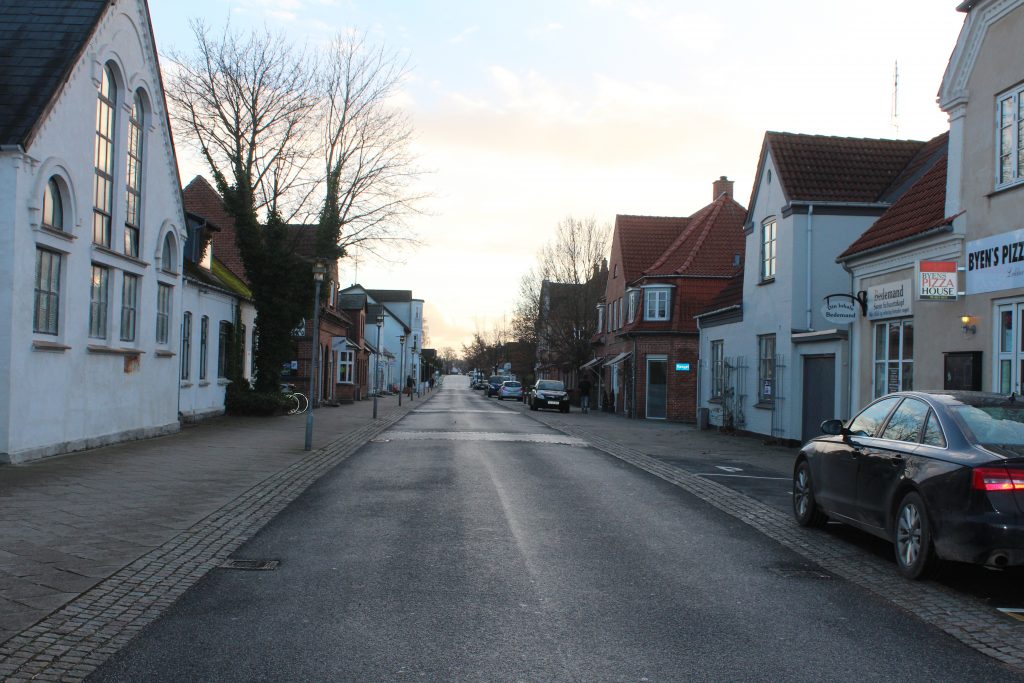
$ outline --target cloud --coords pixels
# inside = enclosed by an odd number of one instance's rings
[[[550,23],[532,28],[527,31],[528,35],[532,37],[537,37],[559,31],[563,30],[564,26],[558,22],[550,22]]]
[[[460,33],[452,37],[447,41],[451,44],[456,44],[464,42],[469,36],[477,32],[480,28],[477,24],[464,29]]]

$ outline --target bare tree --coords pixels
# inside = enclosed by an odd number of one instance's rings
[[[321,215],[321,225],[327,224],[341,252],[356,247],[378,258],[415,243],[406,219],[418,212],[417,204],[426,196],[413,188],[423,174],[410,150],[413,128],[406,114],[390,104],[407,73],[407,63],[380,46],[370,46],[361,33],[337,36],[332,44],[323,68],[323,98],[321,110],[322,149],[326,182],[324,210]]]
[[[316,145],[310,145],[319,97],[315,62],[307,51],[298,49],[281,34],[253,31],[243,35],[227,25],[219,37],[213,37],[201,21],[191,23],[197,50],[191,54],[171,53],[167,92],[176,133],[200,151],[222,193],[222,185],[235,188],[237,192],[251,193],[251,209],[261,216],[274,211],[286,222],[306,208],[317,181],[309,172]]]

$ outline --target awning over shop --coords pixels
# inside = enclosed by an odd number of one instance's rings
[[[621,362],[631,356],[631,352],[622,352],[603,365],[606,367],[613,366]]]
[[[600,363],[604,360],[604,357],[597,357],[580,366],[580,370],[591,368],[596,365]]]

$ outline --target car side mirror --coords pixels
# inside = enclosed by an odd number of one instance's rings
[[[821,423],[820,428],[822,433],[828,435],[843,435],[846,433],[843,421],[838,419],[833,419],[829,420],[826,420]]]

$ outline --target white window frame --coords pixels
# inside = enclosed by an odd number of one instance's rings
[[[773,404],[777,393],[777,380],[776,365],[777,339],[775,333],[757,336],[758,346],[758,378],[757,395],[759,404]],[[764,389],[766,383],[770,383],[770,390],[766,393]]]
[[[902,318],[876,322],[872,327],[872,397],[877,398],[891,392],[888,379],[891,372],[896,371],[897,390],[913,390],[913,336],[914,318]],[[890,329],[894,326],[898,327],[898,346],[895,357],[892,356],[890,345]],[[911,335],[910,354],[907,358],[904,353],[905,341],[908,327]],[[882,330],[882,349],[879,344],[879,330]]]
[[[36,248],[35,261],[33,333],[58,336],[60,332],[60,311],[64,261],[65,255],[57,251],[38,246]],[[44,265],[48,266],[46,276],[42,271]]]
[[[109,334],[108,330],[109,322],[109,301],[111,269],[99,264],[93,263],[91,267],[90,283],[89,338],[102,339],[107,339]],[[101,282],[97,282],[98,274]]]
[[[337,383],[348,384],[355,384],[355,355],[353,350],[346,350],[338,353],[337,358]]]
[[[96,125],[94,149],[93,225],[92,236],[93,242],[108,248],[112,246],[113,218],[114,209],[115,165],[118,87],[111,67],[108,63],[102,68],[101,82],[97,92],[98,103],[94,115]]]
[[[778,234],[777,219],[771,217],[762,222],[760,233],[760,282],[769,282],[774,281],[777,270],[777,242]]]
[[[145,112],[140,92],[136,92],[133,97],[129,116],[125,189],[126,193],[126,208],[124,242],[124,253],[129,256],[138,258],[141,248],[142,202],[142,173],[143,167]]]
[[[603,304],[599,304],[597,307],[597,333],[603,333],[605,310],[606,306]]]
[[[173,286],[163,283],[158,283],[158,289],[156,319],[156,342],[159,344],[168,344],[170,337],[170,323],[172,310],[173,294]]]
[[[995,124],[995,154],[994,167],[995,189],[1001,189],[1024,183],[1024,85],[1019,85],[1014,88],[1004,92],[996,97]],[[1008,179],[1004,179],[1002,169],[1004,156],[1009,161]],[[1009,121],[1003,122],[1003,109],[1004,103],[1008,105]],[[1010,149],[1005,150],[1004,141],[1007,142]],[[1004,140],[1004,130],[1009,139]]]
[[[636,319],[638,295],[640,290],[632,289],[627,291],[628,311],[628,323],[633,323]]]
[[[671,319],[671,287],[660,286],[654,287],[644,287],[644,321],[666,321]]]

